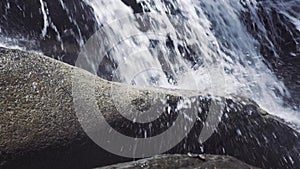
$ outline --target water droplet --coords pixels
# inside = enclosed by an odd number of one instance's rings
[[[236,130],[237,134],[241,136],[242,134],[240,130],[241,129],[238,129]]]
[[[35,82],[33,82],[32,85],[35,90],[37,87],[37,83]]]

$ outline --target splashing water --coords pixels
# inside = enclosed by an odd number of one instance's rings
[[[300,118],[296,111],[291,108],[283,107],[283,97],[291,97],[283,82],[279,81],[273,73],[264,62],[259,50],[259,43],[248,32],[243,24],[241,23],[239,14],[244,8],[240,2],[230,1],[201,1],[186,0],[168,1],[148,0],[142,1],[143,7],[151,13],[133,15],[131,9],[119,1],[94,0],[86,2],[92,6],[95,12],[98,23],[104,26],[102,28],[110,42],[116,42],[113,47],[108,51],[110,59],[114,61],[117,67],[113,72],[113,80],[129,84],[145,86],[157,86],[169,88],[175,88],[191,90],[198,90],[203,93],[207,93],[221,95],[231,95],[229,94],[241,95],[255,100],[261,107],[269,112],[294,123],[300,124]],[[217,78],[224,78],[225,85],[219,83],[223,82],[212,78],[210,73],[213,69],[221,76]],[[256,1],[251,1],[252,8],[256,8]],[[215,69],[216,64],[221,69]],[[218,89],[223,85],[224,89]]]

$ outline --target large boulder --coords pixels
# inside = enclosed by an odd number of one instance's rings
[[[196,102],[184,111],[187,115],[196,114],[198,119],[184,139],[167,153],[200,153],[230,155],[251,165],[264,168],[291,168],[298,169],[300,165],[300,144],[299,133],[280,120],[262,110],[258,105],[248,99],[237,97],[227,98],[206,96],[192,91],[178,91],[155,88],[139,88],[106,81],[83,70],[35,53],[1,48],[0,53],[0,152],[0,160],[1,168],[86,168],[97,167],[124,161],[130,161],[131,159],[117,156],[110,153],[98,146],[89,138],[79,122],[78,113],[82,115],[86,112],[77,112],[75,103],[78,98],[74,98],[74,72],[78,78],[75,82],[82,88],[77,95],[86,98],[85,104],[92,105],[93,101],[89,99],[89,85],[95,87],[95,96],[98,107],[108,123],[116,130],[125,135],[133,137],[144,137],[144,132],[148,132],[148,137],[154,136],[172,126],[174,120],[184,112],[178,111],[182,100],[187,98]],[[158,110],[162,111],[161,120],[156,120],[150,125],[130,122],[120,114],[120,104],[128,102],[139,110],[148,109],[154,101],[152,96],[158,94],[166,96],[166,102],[162,102]],[[198,139],[201,134],[201,130],[205,128],[211,105],[216,103],[224,106],[216,129],[208,140],[202,143]],[[128,92],[130,97],[124,96],[124,89]],[[100,126],[97,131],[106,130]],[[93,119],[89,119],[93,126]],[[125,113],[131,115],[131,111]],[[172,133],[175,137],[178,133]]]
[[[192,156],[184,155],[160,155],[150,158],[144,159],[132,162],[123,163],[100,168],[98,169],[110,169],[114,168],[123,169],[140,169],[144,168],[151,169],[195,169],[193,168],[202,169],[256,169],[256,167],[250,166],[236,159],[229,156],[209,155],[202,156],[195,155],[191,157]]]

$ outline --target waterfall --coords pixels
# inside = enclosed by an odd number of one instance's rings
[[[203,93],[222,95],[239,95],[253,99],[265,110],[290,122],[300,124],[299,112],[291,107],[284,106],[283,97],[291,97],[287,88],[266,65],[260,51],[259,43],[247,30],[240,18],[240,13],[245,10],[245,4],[253,11],[257,9],[257,2],[253,0],[243,2],[224,0],[224,1],[166,0],[144,0],[140,2],[146,12],[142,14],[134,14],[131,8],[119,1],[95,0],[85,0],[94,10],[101,32],[105,32],[105,37],[110,43],[114,43],[109,49],[103,52],[109,55],[109,59],[116,65],[111,75],[113,81],[135,85],[146,86],[155,86],[199,91]],[[300,21],[293,19],[295,23]],[[220,77],[211,77],[216,75]]]

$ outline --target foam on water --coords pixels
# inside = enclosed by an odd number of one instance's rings
[[[13,49],[26,50],[26,46],[25,46],[21,44],[25,44],[29,46],[32,46],[36,44],[36,42],[27,40],[28,39],[23,38],[19,37],[21,38],[14,38],[3,36],[0,35],[0,47],[3,47]],[[1,34],[1,30],[0,32]]]

